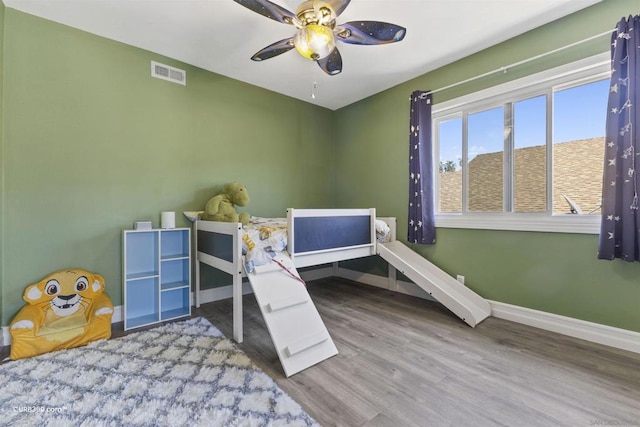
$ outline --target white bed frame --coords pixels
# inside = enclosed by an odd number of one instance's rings
[[[376,255],[376,210],[372,209],[287,209],[288,240],[287,249],[296,268],[333,263],[338,261]],[[229,274],[233,277],[233,339],[240,344],[243,340],[243,324],[242,279],[245,274],[242,252],[242,239],[243,233],[242,224],[210,221],[195,221],[193,225],[193,236],[195,259],[195,306],[200,307],[200,262]]]

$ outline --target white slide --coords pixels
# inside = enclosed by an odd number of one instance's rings
[[[307,291],[305,284],[301,281],[292,261],[284,251],[275,258],[276,262],[256,267],[254,272],[247,274],[255,296],[258,303],[286,376],[290,376],[337,354],[338,351]],[[277,264],[282,264],[286,269]]]
[[[386,243],[377,243],[377,253],[390,264],[410,279],[418,286],[424,290],[468,324],[473,327],[491,315],[491,307],[487,301],[420,255],[399,241],[393,241]]]

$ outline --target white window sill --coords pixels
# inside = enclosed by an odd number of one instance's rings
[[[436,227],[449,228],[481,229],[498,230],[571,233],[590,234],[599,234],[600,230],[601,215],[581,215],[575,214],[557,215],[537,214],[494,213],[490,214],[437,214],[435,218]]]

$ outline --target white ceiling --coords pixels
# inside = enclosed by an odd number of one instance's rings
[[[249,59],[255,52],[276,41],[292,36],[296,28],[264,17],[230,0],[3,0],[6,6],[172,58],[217,73],[334,110],[369,96],[598,2],[596,0],[354,0],[337,20],[338,24],[355,20],[379,20],[407,27],[406,39],[398,43],[375,46],[359,46],[338,42],[343,61],[343,72],[335,76],[325,75],[316,64],[301,57],[294,50],[263,62],[254,62]],[[294,12],[301,0],[271,0]],[[316,81],[315,99],[310,98]]]

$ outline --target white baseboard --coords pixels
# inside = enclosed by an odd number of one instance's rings
[[[340,267],[336,271],[336,276],[372,286],[390,290],[388,278],[368,273],[365,273]]]
[[[597,343],[624,350],[640,353],[640,332],[632,331],[550,313],[519,306],[489,300],[493,317],[499,318],[588,341]],[[367,273],[363,273],[349,269],[339,268],[337,273],[338,277],[349,279],[365,284],[425,299],[434,300],[430,295],[411,282],[397,281],[395,287],[389,284],[388,278]]]
[[[489,300],[492,310],[492,316],[498,318],[538,328],[640,354],[640,332],[622,329],[514,305]],[[359,282],[364,284],[430,300],[434,300],[431,296],[411,282],[399,281],[392,283],[388,278],[368,273],[364,273],[348,269],[328,267],[306,271],[301,273],[303,280],[308,281],[335,276]],[[212,302],[232,297],[232,285],[201,291],[201,303]],[[0,338],[0,347],[10,345],[11,339],[8,326],[3,326]],[[115,306],[112,323],[122,322],[122,306]],[[243,294],[252,293],[249,283],[243,283]]]
[[[120,305],[114,307],[114,312],[112,316],[112,324],[115,323],[121,322],[124,320],[123,315],[123,307],[124,306]]]
[[[339,268],[335,276],[355,281],[364,284],[385,289],[392,291],[425,299],[435,301],[435,299],[425,291],[411,282],[408,282],[399,280],[395,281],[395,284],[390,284],[388,277],[380,276],[368,273],[364,273],[353,270],[343,268]]]
[[[233,285],[227,285],[225,286],[208,289],[201,291],[200,296],[200,303],[202,304],[232,298],[233,292]],[[330,266],[325,268],[322,268],[304,271],[299,274],[304,281],[310,281],[333,276],[333,270]],[[249,282],[243,282],[243,295],[249,294],[253,293]],[[195,301],[193,297],[191,301]]]
[[[201,305],[202,304],[232,298],[232,285],[208,289],[201,291],[200,300]],[[335,270],[331,267],[325,267],[323,268],[313,269],[301,272],[302,279],[306,281],[310,281],[333,276]],[[3,326],[0,336],[0,347],[9,346],[11,343],[11,336],[9,330],[9,326]],[[123,306],[115,306],[112,318],[112,323],[123,322]],[[247,294],[252,293],[251,285],[247,282],[243,282],[243,294]],[[192,301],[195,301],[192,294]]]
[[[9,326],[3,326],[2,329],[2,333],[0,337],[0,347],[9,346],[11,343],[11,338],[9,330]]]
[[[232,298],[233,294],[233,285],[228,285],[215,288],[205,289],[200,292],[200,304],[202,304]],[[252,293],[252,291],[249,283],[243,281],[243,295],[247,294]],[[195,300],[192,294],[192,302],[196,301]]]
[[[640,332],[631,331],[550,313],[494,301],[489,301],[492,308],[492,317],[504,319],[573,337],[633,352],[640,353]]]
[[[333,267],[326,267],[304,271],[300,273],[301,277],[304,281],[310,281],[330,277],[335,275]]]

